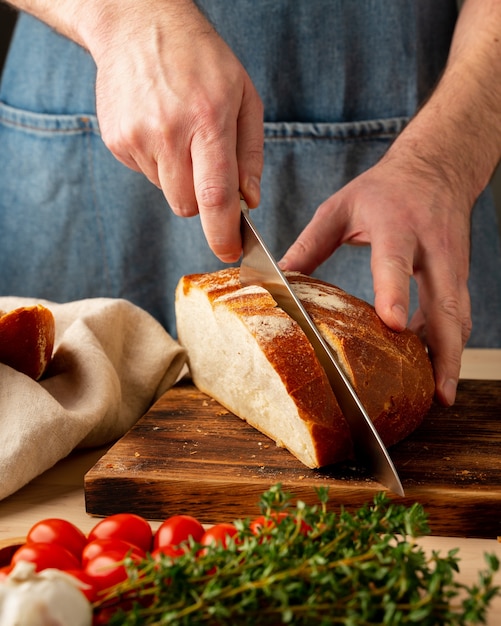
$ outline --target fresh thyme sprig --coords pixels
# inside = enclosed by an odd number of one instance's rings
[[[485,623],[487,608],[499,589],[493,583],[493,577],[500,565],[495,555],[485,555],[487,569],[479,573],[478,584],[470,587],[455,581],[459,561],[457,549],[443,556],[434,551],[429,557],[415,542],[415,538],[429,533],[425,511],[419,504],[408,507],[393,503],[382,493],[376,495],[373,502],[352,513],[341,507],[337,513],[327,509],[328,490],[317,490],[319,503],[313,507],[298,501],[293,507],[290,495],[277,485],[263,494],[260,505],[263,514],[273,521],[257,535],[252,532],[250,519],[235,522],[240,532],[226,546],[215,545],[200,553],[200,546],[192,542],[184,555],[174,558],[166,556],[157,561],[150,557],[138,564],[128,562],[129,579],[112,590],[95,609],[117,606],[108,624],[128,626],[161,624],[184,625],[269,624],[369,626],[381,625],[462,626]]]

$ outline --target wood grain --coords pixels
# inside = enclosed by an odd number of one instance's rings
[[[98,461],[85,477],[86,511],[92,515],[105,516],[121,511],[132,511],[151,519],[161,519],[180,512],[195,515],[204,523],[214,523],[258,514],[259,495],[273,484],[279,482],[296,497],[308,502],[318,501],[313,488],[328,485],[331,506],[353,509],[372,499],[383,487],[366,474],[363,468],[351,463],[315,470],[308,469],[291,455],[188,383],[181,383],[166,393],[139,422]],[[434,535],[494,538],[501,534],[501,381],[460,381],[456,405],[448,409],[434,405],[420,427],[409,438],[390,449],[390,453],[402,480],[407,497],[389,496],[405,504],[420,502],[428,513],[431,531]]]

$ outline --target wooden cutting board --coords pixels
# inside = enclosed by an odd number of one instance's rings
[[[306,468],[286,450],[276,447],[274,443],[188,383],[180,383],[166,393],[138,423],[101,458],[85,477],[86,512],[94,515],[105,516],[122,511],[136,512],[150,519],[163,519],[173,514],[186,513],[196,516],[206,524],[257,515],[260,494],[278,481],[296,497],[310,503],[318,502],[314,487],[329,486],[331,506],[353,509],[372,499],[383,487],[351,462],[314,471]],[[433,535],[443,535],[494,538],[501,534],[501,381],[460,381],[456,404],[448,410],[434,405],[420,427],[409,437],[389,450],[404,487],[407,497],[389,496],[407,505],[418,502],[425,506]]]

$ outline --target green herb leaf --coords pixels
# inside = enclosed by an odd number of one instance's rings
[[[479,573],[478,584],[470,588],[455,581],[459,561],[456,549],[441,557],[436,551],[428,557],[414,539],[429,532],[426,514],[419,504],[407,507],[393,503],[384,493],[377,493],[372,502],[351,513],[342,507],[336,512],[328,509],[328,489],[317,490],[319,504],[312,506],[299,502],[293,505],[291,496],[278,483],[262,495],[259,509],[271,522],[257,535],[251,530],[251,520],[239,520],[235,523],[239,531],[226,548],[216,544],[200,553],[200,546],[192,543],[186,554],[176,558],[166,557],[156,561],[149,556],[139,564],[128,561],[129,579],[113,589],[94,607],[97,613],[104,608],[117,607],[108,624],[126,626],[168,624],[179,626],[269,624],[368,626],[382,625],[459,626],[485,623],[487,607],[500,590],[493,583],[493,575],[500,568],[496,555],[485,555],[486,569]]]

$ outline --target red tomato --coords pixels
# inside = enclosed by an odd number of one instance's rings
[[[78,587],[81,591],[91,603],[97,601],[98,597],[98,589],[95,582],[93,578],[82,569],[72,569],[70,570],[66,570],[66,573],[72,576],[82,583],[84,584]]]
[[[85,566],[84,570],[86,574],[92,578],[98,590],[104,590],[126,580],[128,576],[127,571],[123,563],[124,558],[122,552],[118,551],[109,551],[100,554],[89,560]]]
[[[110,538],[106,539],[96,539],[87,543],[83,550],[81,560],[84,567],[88,561],[102,553],[111,551],[116,552],[121,552],[124,558],[129,555],[133,558],[141,559],[146,556],[146,552],[134,545],[126,541],[115,538]]]
[[[148,521],[142,517],[131,513],[119,513],[105,518],[99,521],[89,534],[88,539],[89,542],[97,539],[109,539],[111,538],[124,540],[138,547],[145,552],[150,551],[152,544],[152,539],[153,533],[150,525]]]
[[[255,535],[259,535],[275,527],[278,521],[278,524],[289,515],[285,512],[281,512],[277,513],[272,513],[271,516],[266,516],[262,515],[258,517],[251,521],[250,526],[251,532]]]
[[[49,518],[41,521],[35,524],[28,533],[27,538],[27,543],[53,543],[58,544],[64,547],[74,554],[77,558],[81,557],[82,551],[87,542],[87,540],[83,532],[72,523],[63,519],[53,518]]]
[[[172,545],[168,545],[157,548],[153,551],[151,555],[153,559],[157,562],[161,561],[163,557],[170,557],[173,561],[181,556],[186,553],[182,547],[177,547]],[[164,578],[164,584],[170,584],[171,580],[170,578]]]
[[[200,522],[194,517],[187,515],[175,515],[165,520],[159,527],[155,533],[153,547],[156,548],[170,545],[177,546],[182,543],[188,541],[189,537],[193,537],[193,540],[198,543],[204,534],[204,528]]]
[[[272,513],[271,516],[267,516],[261,515],[250,522],[250,530],[254,535],[259,536],[267,533],[283,520],[289,516],[290,514],[286,512],[279,512],[275,513]],[[301,520],[301,526],[300,531],[302,535],[307,535],[311,528],[307,523]]]
[[[153,551],[151,555],[154,560],[160,560],[161,556],[170,557],[174,559],[182,555],[186,552],[181,547],[177,547],[172,545],[167,545],[165,546],[161,546],[157,548]]]
[[[26,561],[35,563],[37,572],[49,568],[55,568],[63,570],[76,569],[80,569],[80,562],[69,550],[57,544],[43,543],[26,543],[17,550],[12,557],[11,563],[14,565],[20,561]]]
[[[234,525],[230,523],[220,523],[211,527],[205,532],[200,541],[201,545],[208,546],[218,542],[221,545],[226,548],[228,543],[228,538],[236,535],[238,531]]]

